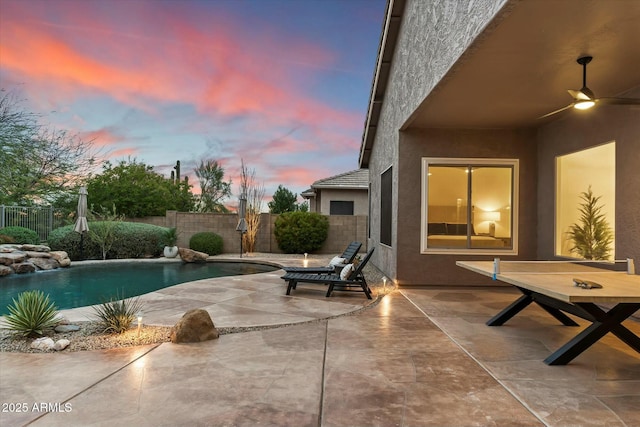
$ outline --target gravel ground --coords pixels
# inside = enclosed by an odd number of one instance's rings
[[[133,346],[160,343],[170,341],[170,327],[143,326],[139,337],[136,329],[132,329],[122,334],[104,333],[97,322],[73,322],[81,329],[73,332],[58,333],[51,330],[46,332],[45,336],[51,338],[55,342],[61,339],[68,339],[71,344],[63,351],[68,352],[126,347]],[[34,339],[17,336],[9,330],[0,329],[0,352],[42,353],[43,351],[29,348]]]
[[[51,338],[55,342],[61,339],[69,339],[70,345],[62,351],[69,352],[118,348],[161,343],[170,341],[171,327],[157,326],[142,326],[139,337],[136,326],[122,334],[104,333],[98,322],[85,322],[76,322],[72,324],[79,326],[80,330],[72,332],[57,333],[52,330],[46,331],[45,336]],[[0,328],[0,352],[42,353],[43,350],[31,349],[30,346],[34,339],[16,336],[11,330]],[[377,288],[382,286],[382,275],[375,267],[367,265],[363,271],[371,288]],[[217,328],[220,335],[289,326],[285,325],[270,326]],[[345,315],[356,315],[360,312],[376,305],[380,297],[375,302],[362,309]],[[326,320],[320,319],[312,322]]]

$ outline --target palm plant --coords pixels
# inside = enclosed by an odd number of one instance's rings
[[[172,247],[176,246],[179,235],[179,234],[176,227],[171,227],[166,230],[165,235],[165,242],[166,246]]]
[[[590,185],[586,192],[582,192],[580,198],[584,201],[580,205],[580,222],[570,226],[568,234],[573,243],[573,247],[569,251],[576,253],[585,259],[603,260],[609,258],[610,252],[610,247],[613,241],[613,233],[602,211],[603,205],[598,205],[601,196],[594,196]]]

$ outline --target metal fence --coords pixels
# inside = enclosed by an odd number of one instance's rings
[[[60,215],[54,207],[50,206],[35,207],[13,206],[8,206],[0,205],[0,229],[6,227],[18,226],[30,229],[38,233],[41,241],[46,241],[51,230],[60,226]]]

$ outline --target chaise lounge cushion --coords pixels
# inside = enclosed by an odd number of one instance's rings
[[[347,280],[351,274],[354,270],[354,265],[352,264],[347,264],[342,270],[340,273],[340,278],[343,280]]]
[[[336,256],[332,258],[332,259],[329,263],[328,267],[342,266],[346,263],[346,259],[338,256]]]

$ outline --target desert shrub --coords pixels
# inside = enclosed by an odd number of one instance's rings
[[[103,221],[89,222],[89,229],[99,232],[105,227],[113,227],[113,241],[106,252],[106,259],[119,259],[149,257],[157,257],[161,255],[164,245],[164,236],[167,228],[148,224],[117,221],[114,227],[112,223],[107,224]],[[80,234],[75,232],[73,224],[53,230],[49,235],[48,244],[52,250],[61,250],[67,252],[71,260],[80,260]],[[92,239],[91,233],[85,233],[83,240],[83,259],[103,259],[102,245]]]
[[[16,242],[14,238],[10,236],[2,234],[0,234],[0,244],[11,244]]]
[[[329,221],[326,217],[314,212],[298,212],[283,213],[276,219],[275,224],[274,234],[280,249],[285,253],[305,253],[312,252],[320,248],[328,236]]]
[[[137,318],[143,307],[142,303],[138,297],[133,299],[119,299],[116,295],[116,298],[95,307],[94,308],[99,324],[103,327],[105,332],[122,333],[126,331]]]
[[[212,232],[201,232],[193,235],[189,241],[189,245],[190,249],[197,251],[206,253],[211,256],[221,254],[223,247],[223,242],[222,237]]]
[[[28,337],[42,336],[46,328],[53,327],[59,320],[57,317],[57,309],[49,299],[49,296],[38,290],[26,291],[19,294],[17,300],[13,298],[13,303],[7,307],[10,313],[4,317],[9,329],[14,331],[18,334]]]
[[[37,233],[30,229],[24,227],[16,226],[11,226],[0,229],[0,234],[10,237],[14,239],[14,243],[21,244],[40,244],[40,239]]]

